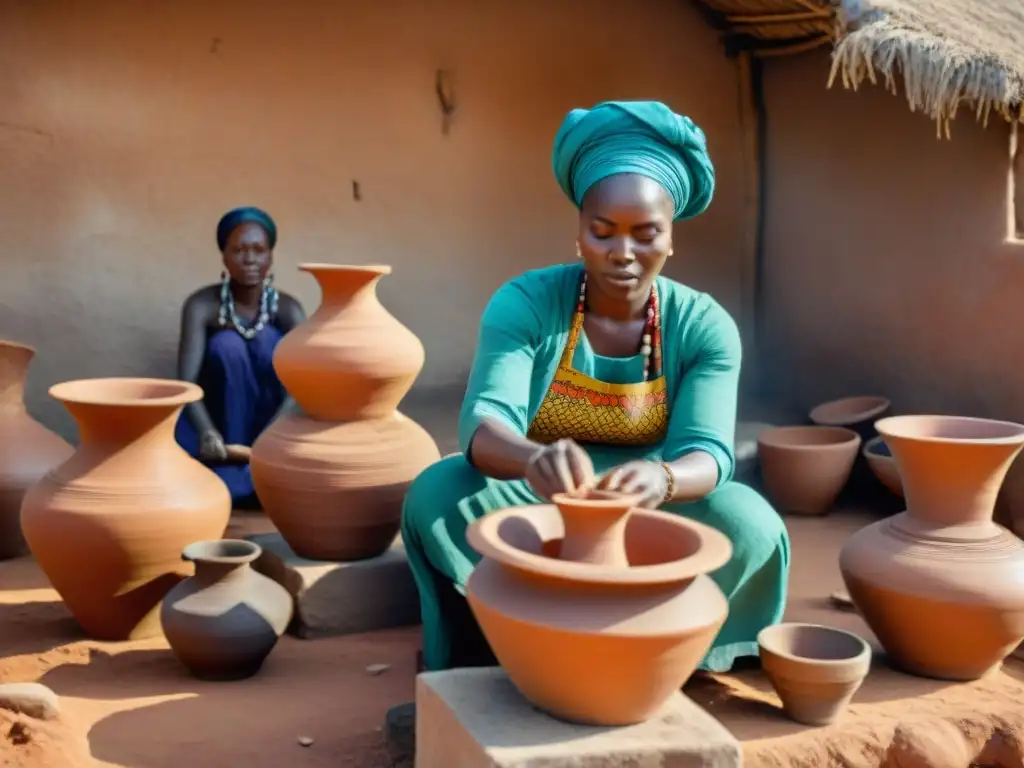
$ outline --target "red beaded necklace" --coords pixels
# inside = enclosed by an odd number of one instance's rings
[[[660,305],[655,282],[646,306],[646,319],[638,353],[644,356],[644,381],[650,381],[659,378],[662,374],[662,350]],[[582,319],[586,306],[587,276],[585,270],[581,278],[578,301],[576,311],[580,317],[582,326]]]

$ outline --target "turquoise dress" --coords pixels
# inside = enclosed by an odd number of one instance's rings
[[[543,503],[524,480],[494,480],[475,469],[466,458],[471,437],[486,418],[525,435],[550,385],[567,340],[582,267],[570,264],[532,271],[503,285],[490,300],[482,318],[477,351],[460,417],[459,434],[463,454],[445,458],[424,471],[410,487],[403,510],[402,535],[421,599],[424,667],[433,670],[489,661],[486,646],[465,602],[465,584],[479,556],[467,544],[464,531],[474,519],[510,506]],[[585,445],[599,473],[633,459],[672,461],[695,450],[709,453],[720,467],[717,489],[699,502],[667,504],[664,509],[715,527],[729,537],[735,549],[730,563],[711,575],[729,599],[731,613],[701,666],[712,671],[728,671],[737,657],[757,655],[756,635],[763,628],[780,621],[784,611],[790,559],[789,539],[782,519],[756,491],[733,481],[733,450],[741,350],[737,327],[727,312],[710,297],[668,279],[658,277],[664,366],[669,403],[669,427],[664,443],[634,447]],[[643,379],[643,357],[611,358],[595,355],[583,333],[573,356],[573,368],[600,381],[631,384]]]

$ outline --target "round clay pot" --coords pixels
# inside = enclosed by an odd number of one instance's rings
[[[903,497],[902,483],[896,463],[892,456],[891,452],[881,436],[876,436],[867,442],[864,446],[862,453],[874,475],[889,491],[898,496]]]
[[[908,510],[862,529],[848,540],[840,553],[840,568],[852,600],[895,664],[912,673],[940,679],[967,680],[978,678],[997,665],[1024,639],[1024,542],[992,521],[994,501],[1009,467],[1024,445],[1024,424],[951,416],[900,416],[880,420],[876,425],[897,462]]]
[[[293,617],[293,602],[290,594],[276,582],[252,569],[250,565],[263,552],[257,544],[243,540],[198,541],[183,548],[182,559],[195,564],[195,575],[174,587],[164,599],[161,616],[164,633],[175,656],[197,677],[208,680],[237,680],[252,676],[259,670]]]
[[[29,415],[24,405],[24,385],[28,367],[35,354],[34,348],[11,342],[0,340],[0,560],[23,556],[29,552],[22,533],[20,521],[20,510],[25,491],[50,470],[71,456],[73,448],[62,439],[44,427]]]
[[[841,426],[857,430],[861,426],[866,425],[870,427],[872,422],[884,415],[889,409],[891,405],[889,399],[879,396],[854,396],[831,401],[818,405],[810,411],[809,418],[814,424],[822,426]]]
[[[468,601],[496,658],[523,695],[540,709],[567,721],[609,727],[646,721],[686,682],[706,653],[728,614],[727,599],[707,574],[727,563],[733,550],[726,536],[709,527],[665,512],[631,508],[636,498],[623,495],[617,514],[612,513],[608,494],[600,494],[592,511],[613,534],[580,525],[587,497],[557,500],[566,511],[565,519],[555,504],[520,507],[490,514],[472,523],[467,532],[469,544],[483,556],[467,582]],[[614,564],[624,548],[627,565],[603,565],[595,552],[606,552]],[[581,557],[580,562],[560,559],[561,551]],[[581,534],[592,543],[572,541]],[[622,543],[609,540],[621,535]]]
[[[783,623],[763,629],[758,636],[759,651],[762,668],[779,697],[787,715],[796,722],[814,726],[828,725],[839,718],[864,680],[870,667],[872,653],[868,643],[852,633],[825,626],[797,623]]]
[[[74,617],[92,637],[104,640],[138,639],[160,634],[159,605],[166,593],[193,570],[179,555],[189,542],[220,537],[227,526],[231,505],[228,489],[216,475],[181,449],[174,440],[176,418],[184,405],[202,399],[202,390],[194,384],[162,379],[112,378],[64,382],[49,389],[51,396],[61,401],[78,422],[81,444],[69,459],[51,471],[26,493],[21,513],[22,527],[31,551]]]
[[[388,549],[398,533],[405,492],[418,473],[441,458],[435,442],[423,428],[397,411],[383,418],[343,423],[322,422],[296,415],[283,415],[259,436],[253,447],[250,463],[255,490],[268,516],[297,555],[314,560],[345,561],[374,557]]]
[[[307,416],[327,421],[351,421],[391,415],[412,386],[425,361],[425,351],[418,338],[387,311],[378,300],[375,287],[381,277],[391,273],[390,266],[350,266],[323,264],[303,264],[298,268],[313,275],[323,291],[321,304],[308,320],[287,334],[274,351],[274,367],[283,384]]]
[[[842,427],[800,426],[774,428],[762,433],[758,439],[758,452],[766,493],[782,512],[806,515],[823,515],[828,513],[848,480],[861,444],[861,438],[856,432]]]

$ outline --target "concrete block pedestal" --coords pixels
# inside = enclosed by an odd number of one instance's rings
[[[344,635],[418,624],[420,620],[418,594],[402,543],[398,541],[382,555],[365,560],[339,563],[308,560],[295,554],[280,534],[275,532],[246,537],[263,548],[263,554],[253,565],[254,569],[276,581],[287,589],[295,601],[295,616],[288,632],[302,638],[309,638]]]
[[[674,768],[738,768],[742,761],[740,744],[720,723],[681,693],[676,694],[657,716],[642,724],[617,728],[582,726],[561,722],[534,708],[518,691],[500,668],[487,668],[425,673],[417,677],[415,768],[609,768],[625,766],[670,766]]]

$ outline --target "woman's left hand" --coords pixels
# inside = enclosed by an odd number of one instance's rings
[[[635,493],[643,496],[639,506],[650,509],[658,508],[664,502],[668,489],[668,478],[665,468],[659,463],[642,460],[628,462],[605,473],[596,486],[598,489],[616,491],[631,494]]]

